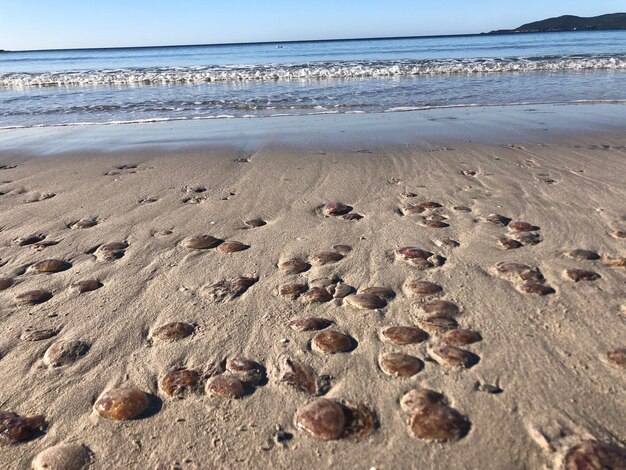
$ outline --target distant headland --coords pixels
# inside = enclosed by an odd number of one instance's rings
[[[626,30],[626,13],[615,13],[613,14],[607,14],[594,17],[581,17],[570,15],[566,15],[547,19],[526,24],[511,30],[497,30],[485,34],[504,34],[519,33],[552,32],[584,31],[607,30]]]

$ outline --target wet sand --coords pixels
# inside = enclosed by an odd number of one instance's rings
[[[57,452],[98,468],[433,468],[554,468],[591,447],[571,448],[591,439],[618,447],[626,442],[625,352],[626,301],[624,297],[626,232],[626,137],[590,132],[584,136],[485,143],[450,140],[446,143],[369,146],[357,140],[347,145],[263,145],[201,146],[179,149],[139,148],[105,153],[73,151],[42,158],[7,148],[0,157],[0,277],[13,280],[0,284],[0,409],[24,416],[44,415],[46,423],[23,442],[3,446],[1,468],[28,468],[38,453],[58,444],[75,444]],[[432,397],[400,401],[417,386],[437,392]],[[129,398],[121,408],[106,408],[120,396]],[[624,457],[611,447],[614,460]]]

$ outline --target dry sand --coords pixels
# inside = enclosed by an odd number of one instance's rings
[[[48,427],[31,441],[2,447],[0,468],[28,468],[38,452],[60,443],[79,443],[90,449],[93,468],[357,468],[536,469],[556,466],[568,448],[590,438],[621,446],[626,440],[626,376],[624,367],[609,362],[607,352],[625,346],[625,268],[605,266],[601,260],[574,260],[562,253],[580,247],[608,257],[626,257],[626,240],[610,236],[613,230],[626,230],[626,138],[596,136],[559,142],[504,145],[457,144],[423,149],[415,146],[333,150],[265,146],[246,154],[230,149],[209,148],[171,152],[150,151],[87,155],[82,153],[41,158],[2,156],[0,164],[17,166],[0,170],[0,277],[12,277],[16,284],[0,293],[0,409],[26,416],[44,414]],[[365,404],[375,412],[379,427],[363,439],[321,440],[294,426],[295,411],[316,399],[280,382],[278,367],[285,357],[296,359],[333,378],[326,398]],[[410,278],[431,281],[444,287],[437,297],[457,303],[461,312],[453,316],[461,327],[479,331],[482,341],[463,347],[479,357],[479,362],[469,369],[439,365],[432,350],[443,343],[439,334],[415,345],[396,346],[380,341],[380,331],[394,325],[414,326],[426,316],[419,299],[409,298],[402,287]],[[268,380],[240,399],[218,398],[200,390],[181,399],[168,398],[158,387],[166,373],[181,366],[211,376],[226,359],[241,356],[252,359],[266,367]],[[456,442],[432,443],[410,436],[399,398],[417,385],[438,391],[472,424],[467,434]],[[359,310],[338,299],[315,305],[277,295],[279,286],[333,275],[359,290],[376,285],[391,288],[397,295],[381,310]],[[135,386],[153,395],[147,418],[114,422],[97,415],[92,406],[102,393],[118,386]],[[290,318],[325,317],[358,342],[352,352],[324,355],[310,349],[314,332],[298,332],[287,326]],[[480,220],[493,213],[538,226],[541,242],[506,251],[497,242],[511,230]],[[539,269],[555,293],[544,296],[520,292],[520,283],[495,271],[500,262],[520,262]],[[340,243],[353,247],[344,259],[297,274],[285,275],[276,265],[295,256],[308,260]],[[422,359],[425,368],[410,378],[391,378],[378,367],[380,354],[399,351]],[[60,367],[47,366],[42,358],[50,345],[60,340],[81,340],[90,346],[84,355]],[[241,275],[256,277],[260,280],[239,297],[217,303],[207,293],[206,286]],[[224,255],[216,249],[192,250],[180,245],[182,240],[198,233],[250,245],[248,250]],[[444,264],[422,271],[395,256],[395,248],[414,245],[446,258]],[[401,215],[401,208],[429,200],[444,206],[421,215],[442,214],[449,228],[431,228],[420,225],[420,215]],[[175,342],[152,341],[151,334],[158,326],[177,321],[195,324],[195,334]],[[323,216],[318,207],[329,201],[343,201],[365,217],[359,221]],[[50,258],[71,262],[71,268],[54,274],[33,274],[31,264]],[[38,305],[17,305],[16,295],[35,289],[49,290],[54,297]],[[93,248],[110,242],[127,242],[122,258],[106,261]],[[13,239],[39,233],[58,244],[40,249],[14,244]],[[562,275],[570,267],[591,270],[602,276],[594,281],[573,282]],[[21,340],[26,329],[57,329],[56,337],[38,341]],[[98,279],[103,287],[80,295],[70,285],[83,279]],[[75,221],[88,218],[98,221],[92,228],[70,228]],[[246,230],[244,221],[257,218],[267,221],[266,226]],[[437,240],[457,240],[460,247],[438,246]],[[286,440],[276,443],[277,428],[286,431]],[[207,188],[202,193],[185,190],[197,186]],[[470,212],[452,209],[463,204]]]

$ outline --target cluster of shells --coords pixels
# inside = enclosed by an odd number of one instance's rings
[[[411,278],[402,285],[403,295],[417,304],[421,313],[415,325],[392,325],[379,330],[382,347],[376,365],[390,380],[411,378],[423,371],[426,361],[446,368],[469,369],[481,360],[470,350],[472,344],[482,341],[480,332],[460,326],[457,319],[462,310],[453,302],[440,298],[446,293],[442,286],[428,280]],[[282,354],[275,363],[276,382],[310,398],[308,403],[296,410],[294,416],[295,427],[322,440],[362,439],[373,433],[379,425],[376,413],[369,404],[326,396],[333,386],[333,377],[320,373],[301,359]],[[248,358],[234,357],[206,370],[198,370],[181,367],[169,371],[159,380],[158,391],[169,399],[182,399],[203,393],[223,399],[243,399],[268,382],[265,366]],[[406,416],[407,431],[413,437],[428,442],[448,442],[463,438],[471,428],[470,419],[452,406],[445,395],[438,391],[416,386],[399,398],[400,409]],[[398,295],[392,288],[377,286],[353,287],[334,275],[311,280],[285,283],[278,288],[277,294],[289,300],[300,300],[308,304],[321,304],[329,302],[361,310],[384,310]],[[358,341],[345,329],[326,318],[310,316],[291,319],[287,326],[300,334],[309,335],[309,350],[321,357],[349,353],[358,348]],[[92,407],[99,416],[116,422],[143,418],[155,413],[152,394],[133,386],[105,390]],[[566,468],[585,468],[587,462],[597,462],[600,468],[617,468],[626,458],[622,448],[595,441],[586,441],[570,449],[565,457]],[[46,429],[45,416],[26,417],[3,410],[0,414],[0,444],[14,444],[34,438]],[[511,281],[520,292],[546,295],[554,293],[538,267],[517,263],[502,263],[495,267],[497,274]],[[508,250],[541,243],[540,227],[492,213],[483,221],[508,229],[509,233],[498,240],[501,248]],[[313,267],[332,266],[350,256],[352,249],[349,245],[334,245],[332,249],[311,256],[285,259],[278,263],[278,270],[286,277],[304,274]],[[89,352],[91,345],[81,340],[62,339],[54,342],[43,354],[43,364],[50,368],[64,367],[77,361]],[[214,303],[227,302],[241,296],[260,279],[255,276],[237,276],[215,282],[203,288],[200,294]],[[445,264],[446,257],[415,246],[402,246],[393,251],[395,259],[410,266],[422,275]],[[400,211],[405,216],[416,216],[419,225],[429,228],[447,228],[450,224],[442,204],[430,201],[405,205]],[[237,241],[226,241],[206,234],[187,237],[180,243],[183,248],[194,251],[215,250],[222,253],[234,253],[247,250],[250,246]],[[150,341],[163,342],[181,341],[195,333],[196,325],[175,321],[158,327],[150,333]],[[79,445],[63,444],[46,449],[33,462],[43,468],[59,453],[71,454],[87,463],[91,457],[89,450]],[[587,263],[599,260],[608,267],[626,267],[625,258],[598,255],[590,250],[576,249],[564,253],[568,258]],[[122,241],[99,245],[88,251],[100,261],[115,261],[125,256],[129,243]],[[72,269],[72,262],[58,259],[46,259],[29,265],[24,274],[54,274]],[[325,217],[359,221],[364,217],[342,202],[329,202],[317,209]],[[15,244],[41,250],[59,243],[39,233],[14,240]],[[31,305],[49,301],[54,294],[46,289],[19,293],[15,300],[20,304]],[[564,277],[575,282],[599,280],[601,276],[593,271],[575,268],[564,271]],[[26,329],[21,336],[24,341],[38,341],[56,336],[58,331],[51,329]],[[84,293],[104,287],[98,279],[84,279],[71,284],[77,292]],[[608,362],[626,368],[626,348],[616,348],[607,353]],[[202,202],[206,187],[184,187],[186,202]],[[397,350],[421,343],[428,344],[427,357],[420,357]],[[97,219],[83,219],[69,224],[70,229],[86,229],[98,225]],[[135,165],[122,165],[107,174],[114,175],[137,171]],[[267,224],[261,218],[244,222],[244,229],[256,229]],[[14,288],[16,281],[12,278],[0,278],[0,291]],[[460,243],[447,238],[436,244],[443,248],[456,248]],[[615,231],[610,234],[619,240],[626,237],[625,232]],[[466,206],[454,206],[455,211],[472,212]]]

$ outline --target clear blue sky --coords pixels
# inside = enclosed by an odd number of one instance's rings
[[[475,33],[518,26],[524,23],[562,14],[589,16],[626,10],[626,0],[316,0],[89,0],[0,0],[0,48],[9,50],[185,44],[363,37]]]

